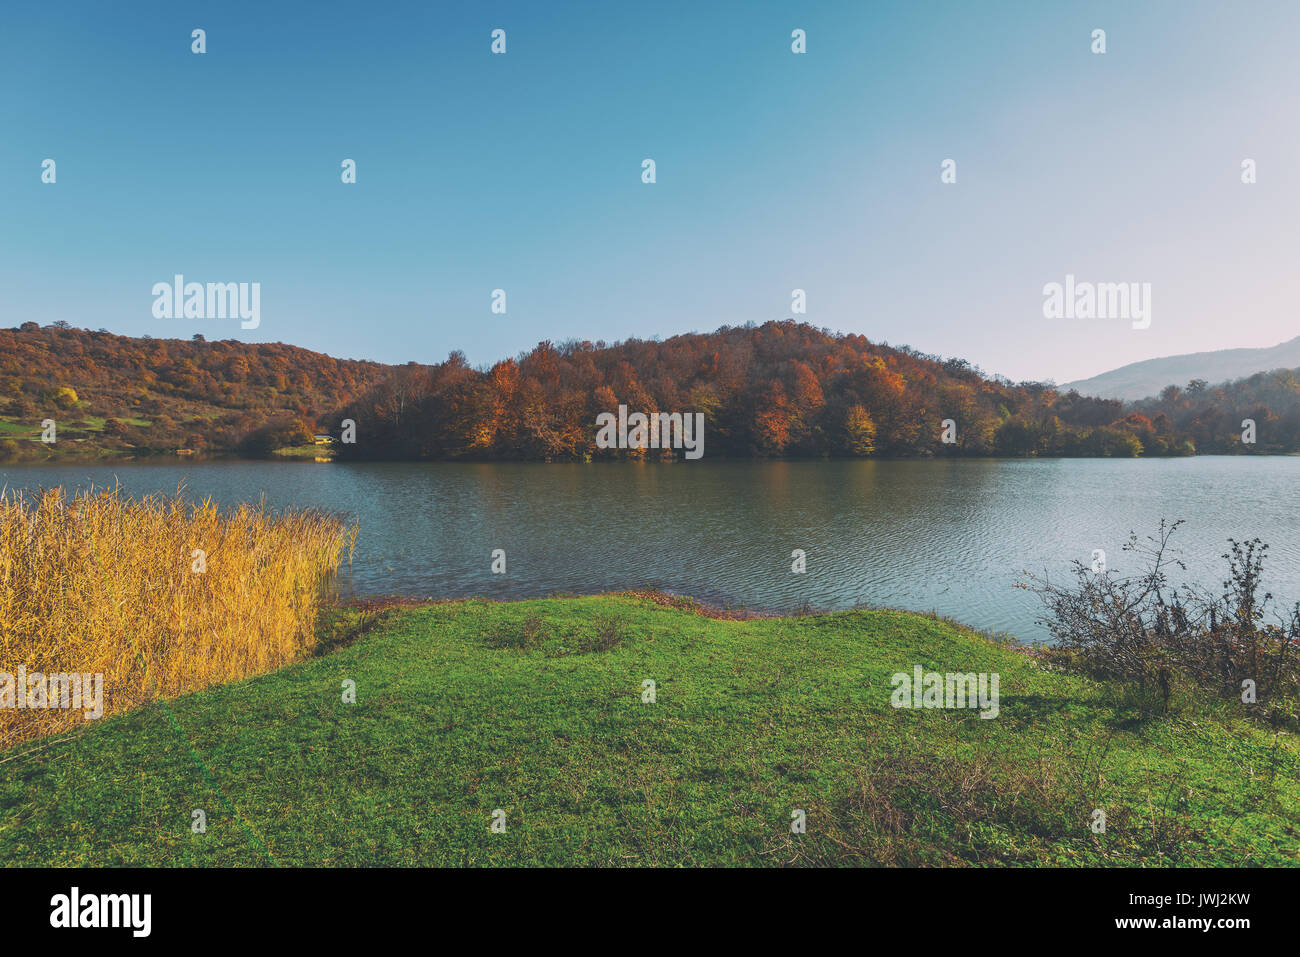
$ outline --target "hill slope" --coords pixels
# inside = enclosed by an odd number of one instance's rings
[[[1084,380],[1067,383],[1059,387],[1062,391],[1075,390],[1085,395],[1132,401],[1158,395],[1168,384],[1184,387],[1192,380],[1200,379],[1211,385],[1248,377],[1256,373],[1300,367],[1300,336],[1270,348],[1247,348],[1202,352],[1151,359],[1129,364]]]
[[[708,456],[737,457],[976,455],[1179,455],[1194,452],[1187,437],[1126,421],[1122,403],[1059,393],[1049,386],[990,377],[961,359],[947,359],[786,320],[646,341],[542,343],[517,359],[502,360],[486,370],[469,368],[459,353],[434,366],[402,366],[382,385],[345,408],[344,416],[359,423],[356,443],[339,447],[339,456],[352,459],[483,460],[685,457],[681,449],[665,452],[644,436],[616,449],[599,441],[599,417],[614,416],[622,405],[629,414],[677,413],[703,418]]]
[[[170,453],[181,447],[200,452],[256,451],[309,438],[333,410],[386,378],[390,368],[374,362],[338,359],[287,344],[224,341],[143,339],[53,325],[25,324],[19,329],[0,329],[0,453],[0,457],[135,456]],[[41,422],[49,417],[57,423],[55,444],[40,443]]]
[[[717,620],[643,599],[611,596],[512,603],[458,602],[401,610],[355,644],[284,670],[105,720],[75,737],[0,756],[0,865],[550,865],[1029,864],[1295,864],[1300,826],[1300,758],[1295,740],[1208,713],[1157,715],[1082,680],[1043,671],[1032,658],[934,618],[884,611],[748,621]],[[939,671],[1000,673],[998,717],[984,721],[975,710],[893,709],[890,676],[918,666]],[[794,810],[806,811],[807,833],[790,833]],[[193,810],[206,811],[207,833],[191,833]],[[1106,833],[1091,831],[1094,808],[1106,810]],[[505,812],[504,834],[488,829],[496,808]],[[344,681],[355,681],[356,704],[341,701]],[[656,701],[642,702],[646,679],[656,682]]]

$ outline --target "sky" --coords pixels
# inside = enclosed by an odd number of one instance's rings
[[[0,15],[0,326],[54,322],[136,336],[283,341],[343,357],[436,363],[458,349],[478,366],[527,350],[540,341],[643,339],[788,318],[967,361],[1012,379],[1068,381],[1156,355],[1279,343],[1298,334],[1294,305],[1300,295],[1300,78],[1295,51],[1300,3],[714,2],[135,3],[94,2],[8,5]],[[193,282],[260,282],[260,325],[248,330],[233,319],[155,318],[153,286],[178,274]],[[1077,281],[1150,283],[1150,328],[1119,319],[1044,317],[1044,284]],[[1258,182],[1242,183],[1241,162],[1255,159]],[[206,31],[206,53],[192,53],[192,30]],[[940,182],[944,160],[956,161],[956,183]],[[806,53],[791,52],[793,30],[806,31]],[[343,160],[356,161],[356,183],[341,182]],[[1092,53],[1094,29],[1106,30],[1106,53]],[[491,52],[494,29],[505,30],[506,53]],[[806,291],[806,314],[793,311],[792,290]],[[492,312],[494,289],[506,291],[505,314]],[[55,183],[42,182],[43,160],[55,160]],[[654,159],[656,182],[642,182],[644,159]]]

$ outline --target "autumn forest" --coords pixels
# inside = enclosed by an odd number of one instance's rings
[[[681,456],[681,451],[596,448],[597,416],[625,404],[630,410],[704,413],[708,457],[1161,456],[1218,453],[1284,453],[1300,451],[1300,370],[1278,370],[1228,384],[1172,383],[1158,395],[1132,404],[1060,392],[1052,384],[1011,381],[984,373],[961,359],[947,359],[786,320],[655,340],[543,342],[526,354],[477,369],[455,351],[443,363],[393,366],[331,357],[289,345],[125,337],[57,324],[0,330],[0,458],[28,460],[52,456],[135,457],[177,454],[264,456],[312,446],[314,435],[339,437],[344,419],[356,422],[355,443],[329,443],[338,459],[458,460],[567,460]],[[44,420],[58,423],[58,443],[39,441]],[[1255,421],[1256,443],[1242,443],[1244,419]]]

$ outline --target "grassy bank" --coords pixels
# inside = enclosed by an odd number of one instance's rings
[[[746,621],[718,620],[642,598],[612,596],[505,603],[467,601],[398,609],[357,640],[271,674],[213,688],[98,722],[79,734],[33,743],[0,754],[0,864],[362,865],[1210,864],[1300,864],[1300,757],[1293,737],[1273,735],[1212,706],[1177,701],[1171,714],[1103,686],[1045,671],[1033,658],[938,619],[885,611]],[[939,671],[999,673],[1000,714],[986,721],[975,710],[893,709],[890,676],[917,666]],[[791,811],[806,811],[807,833],[791,834]],[[1096,807],[1106,812],[1106,833],[1090,829]],[[206,812],[206,833],[191,832],[196,808]],[[505,833],[489,830],[496,809],[505,811]],[[656,682],[656,702],[643,703],[644,680]],[[355,704],[342,700],[348,682],[355,682]]]
[[[112,715],[160,696],[164,698],[269,671],[304,657],[316,644],[315,631],[325,585],[349,545],[351,532],[336,518],[314,511],[274,512],[250,505],[224,511],[209,502],[189,505],[178,496],[133,499],[113,491],[67,497],[61,488],[36,495],[0,494],[0,672],[15,674],[19,665],[36,674],[103,674],[103,708]],[[82,712],[63,709],[19,710],[0,696],[0,747],[81,726]]]

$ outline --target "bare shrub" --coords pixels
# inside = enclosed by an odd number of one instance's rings
[[[1032,574],[1022,586],[1039,595],[1048,612],[1040,620],[1058,643],[1042,650],[1047,662],[1094,677],[1134,684],[1141,691],[1158,692],[1166,709],[1178,684],[1248,704],[1248,712],[1275,725],[1294,723],[1300,680],[1300,603],[1284,616],[1277,614],[1272,593],[1262,592],[1262,570],[1268,546],[1256,538],[1243,543],[1229,538],[1230,550],[1221,556],[1228,562],[1228,575],[1218,595],[1207,594],[1192,586],[1180,589],[1169,585],[1168,570],[1186,566],[1171,555],[1170,539],[1183,522],[1161,522],[1157,534],[1141,541],[1133,534],[1123,549],[1141,559],[1146,569],[1126,578],[1111,570],[1095,572],[1078,560],[1072,564],[1073,585],[1058,585]],[[1250,702],[1247,689],[1253,687],[1255,700]]]

